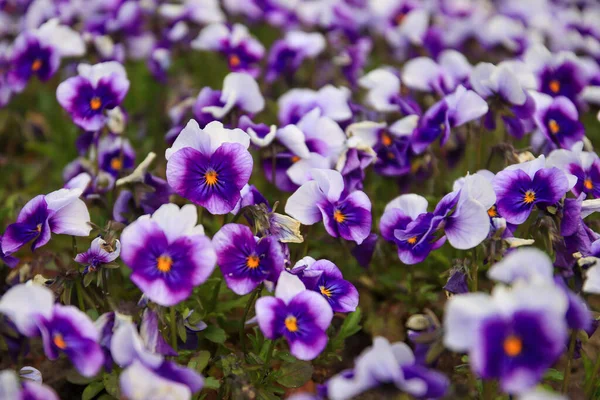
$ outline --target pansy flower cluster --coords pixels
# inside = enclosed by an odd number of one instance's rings
[[[595,1],[343,0],[0,0],[0,261],[0,398],[9,400],[74,398],[96,399],[338,399],[367,398],[600,399],[600,362],[597,333],[600,275],[600,160],[595,150],[600,139],[600,6]]]

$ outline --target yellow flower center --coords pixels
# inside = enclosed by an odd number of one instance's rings
[[[488,209],[487,212],[489,217],[493,218],[498,216],[497,210],[495,205],[494,205]]]
[[[300,159],[300,157],[298,156],[293,156],[291,159],[292,163],[295,163],[299,161]]]
[[[246,266],[251,269],[254,269],[258,267],[260,263],[260,261],[259,257],[255,255],[250,255],[252,256],[248,256],[246,260]]]
[[[43,67],[43,62],[39,59],[35,59],[31,66],[31,70],[34,72],[36,72],[41,69],[42,65]]]
[[[535,193],[534,191],[530,190],[529,190],[525,193],[523,201],[527,204],[530,204],[534,202],[536,198]]]
[[[510,335],[504,340],[503,345],[504,352],[509,356],[512,357],[518,356],[522,351],[523,344],[521,339],[518,336]]]
[[[121,159],[120,157],[116,157],[111,160],[110,165],[112,169],[117,171],[122,169],[123,164]]]
[[[59,349],[63,350],[67,348],[67,345],[62,335],[60,334],[55,334],[53,337],[53,342]]]
[[[591,190],[593,189],[593,184],[591,180],[592,179],[586,178],[588,179],[585,179],[583,184],[586,189]]]
[[[287,330],[291,332],[295,332],[298,331],[297,320],[297,318],[293,316],[289,315],[285,320],[285,325]]]
[[[446,125],[443,123],[442,123],[439,125],[440,131],[444,131],[446,129]]]
[[[340,210],[335,210],[333,216],[334,220],[338,223],[342,223],[345,221],[346,217]]]
[[[332,293],[330,289],[324,286],[320,286],[320,290],[321,294],[329,298],[332,296]]]
[[[234,54],[229,57],[229,63],[231,67],[236,67],[240,65],[241,61],[239,57],[236,55]]]
[[[101,99],[97,97],[93,97],[90,101],[90,108],[95,111],[99,109],[102,105],[102,103]]]
[[[417,237],[415,236],[410,238],[406,241],[410,244],[413,245],[417,243]]]
[[[166,273],[170,271],[172,267],[173,261],[171,257],[167,255],[163,255],[157,258],[157,269],[161,272],[162,272]]]
[[[388,133],[384,132],[383,134],[382,132],[381,140],[384,146],[388,147],[389,146],[393,143],[393,141],[391,137]]]
[[[550,131],[552,134],[556,134],[560,131],[560,127],[556,120],[552,119],[548,121],[548,127]]]
[[[36,230],[39,234],[40,233],[42,229],[42,225],[41,223],[36,226]]]
[[[552,80],[551,82],[550,80],[549,86],[550,90],[554,93],[558,93],[560,91],[561,87],[561,85],[559,81],[557,80]]]
[[[218,183],[218,175],[215,170],[210,170],[206,172],[204,176],[205,182],[207,185],[212,186]]]

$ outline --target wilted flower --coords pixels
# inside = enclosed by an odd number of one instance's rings
[[[111,263],[119,257],[121,246],[119,240],[115,240],[112,244],[107,242],[101,237],[97,237],[92,242],[89,249],[83,253],[79,253],[75,258],[75,262],[85,265],[84,274],[86,273],[95,271],[103,265]]]

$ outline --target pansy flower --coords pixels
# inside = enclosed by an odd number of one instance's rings
[[[311,360],[317,357],[324,349],[328,340],[326,331],[330,324],[333,316],[333,312],[327,301],[321,295],[307,289],[298,277],[287,272],[281,272],[275,291],[275,297],[262,297],[256,301],[256,314],[259,326],[266,338],[273,340],[283,336],[289,342],[291,354],[302,360]]]
[[[566,313],[568,304],[567,297],[561,289],[555,286],[553,282],[540,281],[528,283],[521,281],[510,289],[500,286],[495,287],[491,296],[483,293],[474,293],[452,296],[447,303],[444,322],[444,343],[447,348],[459,352],[468,352],[471,367],[482,379],[498,379],[502,390],[511,394],[525,392],[537,384],[542,378],[547,369],[553,365],[564,350],[567,337]]]
[[[246,72],[255,77],[260,73],[260,69],[257,65],[259,61],[264,57],[265,50],[262,44],[250,34],[246,26],[237,23],[230,27],[222,23],[208,25],[201,30],[198,36],[191,44],[192,48],[200,50],[204,50],[217,51],[223,54],[227,59],[229,67],[232,71]]]
[[[78,66],[78,76],[70,78],[60,84],[56,92],[58,101],[61,105],[71,116],[75,124],[88,131],[100,130],[105,124],[108,119],[104,112],[120,105],[128,91],[130,83],[127,77],[124,67],[118,62],[111,61],[94,65],[82,64]]]
[[[181,208],[173,204],[164,204],[154,214],[142,216],[123,230],[121,237],[122,245],[121,258],[132,271],[130,278],[144,293],[149,299],[163,306],[171,306],[187,298],[191,293],[193,288],[204,282],[213,271],[216,261],[216,255],[210,240],[205,236],[202,225],[196,225],[197,219],[196,206],[186,205]]]
[[[3,255],[7,256],[17,251],[27,243],[33,240],[32,251],[46,244],[50,239],[51,233],[78,236],[88,236],[92,228],[90,224],[90,216],[86,204],[79,198],[82,193],[82,189],[61,189],[45,195],[38,195],[28,202],[19,213],[16,222],[8,226],[2,238],[1,244]]]
[[[442,374],[417,363],[413,352],[409,346],[402,342],[390,343],[385,337],[375,337],[372,345],[366,349],[355,359],[353,368],[343,371],[326,381],[325,390],[328,398],[334,400],[344,400],[354,398],[362,393],[381,385],[392,384],[398,389],[416,398],[435,399],[443,397],[449,386],[449,380]]]
[[[337,87],[330,85],[325,85],[317,91],[309,89],[303,89],[295,88],[288,91],[278,99],[278,118],[281,125],[296,124],[302,117],[315,108],[321,109],[321,116],[327,117],[337,122],[349,120],[352,116],[352,111],[349,105],[351,94],[349,89],[345,87]]]
[[[301,186],[286,202],[285,212],[305,225],[311,225],[322,220],[328,233],[332,236],[354,241],[359,244],[369,236],[371,227],[371,203],[368,197],[364,192],[356,191],[344,196],[344,182],[340,173],[334,170],[314,169],[310,173],[314,180],[309,181]]]
[[[27,379],[20,382],[16,373],[12,370],[4,370],[0,372],[0,395],[7,400],[59,400],[59,397],[53,389],[45,385],[41,384],[41,380],[38,382]]]
[[[321,33],[315,32],[310,33],[299,31],[287,31],[283,39],[275,41],[269,51],[267,70],[265,78],[267,82],[272,82],[282,75],[289,76],[293,76],[305,59],[316,58],[325,48],[326,44],[325,39]]]
[[[492,182],[497,198],[496,208],[508,223],[521,224],[526,220],[535,206],[545,207],[553,205],[563,197],[575,184],[574,176],[565,173],[556,167],[545,168],[545,159],[543,155],[533,161],[512,165],[497,174]]]
[[[377,3],[368,4],[372,15],[370,22],[373,29],[382,33],[389,44],[395,48],[405,48],[412,44],[417,46],[421,45],[429,25],[429,13],[420,2],[411,0],[394,0]]]
[[[128,139],[121,136],[115,136],[110,135],[102,137],[98,144],[98,160],[99,168],[105,171],[116,178],[122,175],[124,171],[132,169],[135,164],[135,152]]]
[[[74,260],[80,264],[85,265],[84,274],[86,273],[95,271],[104,264],[110,264],[119,257],[121,248],[120,241],[115,239],[114,244],[107,243],[102,237],[97,237],[92,242],[89,249],[86,252],[77,254]]]
[[[582,140],[585,136],[584,126],[579,120],[579,115],[576,106],[567,97],[559,96],[553,98],[547,95],[542,94],[533,95],[536,103],[536,111],[534,114],[534,119],[538,128],[543,135],[550,148],[558,148],[569,149],[576,143]]]
[[[298,263],[290,272],[298,276],[304,284],[308,290],[312,290],[321,294],[329,303],[334,312],[354,312],[358,306],[359,294],[356,288],[348,281],[344,279],[342,273],[336,265],[327,259],[315,260],[309,257],[306,257]]]
[[[377,153],[369,146],[356,136],[346,141],[346,148],[342,153],[336,165],[336,169],[341,173],[344,179],[344,187],[350,192],[363,189],[363,185],[366,175],[366,170],[370,165],[375,163],[377,158]]]
[[[16,39],[12,48],[10,68],[8,75],[8,81],[12,89],[17,92],[22,91],[31,77],[36,76],[42,81],[46,81],[54,75],[58,68],[62,57],[80,56],[85,53],[85,44],[79,33],[64,25],[60,25],[58,19],[51,19],[35,30],[22,33]]]
[[[396,71],[390,68],[378,68],[367,73],[358,80],[358,85],[367,90],[365,102],[371,108],[379,112],[401,112],[404,114],[420,114],[421,111],[419,106],[415,101],[408,97],[401,95],[401,82]]]
[[[249,136],[252,144],[260,148],[266,147],[270,145],[276,137],[277,128],[274,124],[269,126],[263,123],[254,123],[248,116],[244,115],[240,117],[238,127],[246,132]]]
[[[237,224],[226,224],[213,236],[213,243],[217,256],[217,261],[228,287],[237,294],[242,295],[249,293],[265,280],[276,282],[284,268],[285,262],[281,247],[276,238],[270,237],[256,238],[248,226]]]
[[[177,138],[172,147],[166,150],[167,168],[167,180],[176,193],[207,209],[212,214],[225,214],[233,210],[241,197],[241,190],[247,184],[252,172],[253,160],[248,150],[250,142],[248,135],[240,129],[225,129],[220,122],[214,121],[207,125],[204,129],[200,129],[196,120],[190,120]]]
[[[592,197],[596,198],[600,197],[600,161],[597,154],[593,152],[583,151],[583,141],[573,145],[570,150],[564,149],[558,149],[551,152],[547,159],[547,167],[556,167],[577,177],[577,182],[571,191],[577,196],[584,192],[588,198]]]
[[[427,57],[419,57],[409,60],[404,66],[402,72],[402,82],[408,87],[412,89],[427,92],[433,92],[442,95],[450,94],[456,89],[459,84],[465,83],[471,73],[472,67],[464,55],[455,50],[445,50],[440,55],[437,62]]]
[[[200,96],[194,108],[195,115],[199,112],[210,114],[216,119],[221,119],[235,108],[245,113],[254,114],[264,110],[265,102],[257,82],[251,75],[241,72],[232,72],[225,77],[219,99],[219,104],[214,104],[204,105],[199,109]],[[206,100],[203,96],[202,102],[207,101],[214,102],[214,98],[215,92],[206,92]]]

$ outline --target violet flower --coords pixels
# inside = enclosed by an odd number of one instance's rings
[[[547,369],[553,365],[564,350],[567,337],[566,313],[568,304],[567,297],[561,289],[546,281],[527,283],[520,281],[509,290],[501,286],[496,286],[491,295],[476,293],[452,296],[447,303],[444,322],[444,343],[447,348],[459,352],[468,352],[471,367],[482,379],[498,379],[502,390],[511,394],[524,392],[530,389],[540,381]]]
[[[420,107],[413,99],[400,95],[401,83],[396,71],[390,68],[378,68],[367,73],[358,80],[358,84],[363,88],[367,89],[367,92],[365,101],[368,106],[379,112],[389,113],[390,112],[401,112],[406,115],[413,114],[420,114]]]
[[[281,247],[276,238],[270,237],[256,238],[248,226],[237,224],[226,224],[213,236],[213,243],[217,256],[217,261],[228,287],[238,295],[244,295],[249,293],[265,280],[275,283],[284,269],[285,262]]]
[[[223,128],[222,124],[216,121],[210,123],[202,131],[195,120],[190,120],[176,140],[171,148],[167,149],[165,154],[167,161],[167,180],[176,193],[207,209],[212,214],[225,214],[233,210],[241,197],[240,191],[247,184],[252,172],[253,160],[247,149],[249,145],[249,136],[239,129],[230,130]]]
[[[225,77],[222,90],[219,99],[220,104],[216,105],[212,104],[203,106],[199,111],[210,114],[216,119],[221,119],[235,108],[247,113],[254,114],[264,110],[265,102],[257,82],[251,75],[241,72],[232,72]],[[212,102],[214,91],[207,94]],[[198,113],[198,101],[194,107],[195,114]]]
[[[328,340],[326,331],[330,324],[333,316],[333,312],[327,301],[320,295],[306,288],[299,278],[287,272],[281,272],[275,291],[275,297],[260,297],[256,303],[256,314],[259,326],[265,337],[271,340],[284,336],[289,344],[291,354],[302,360],[311,360],[317,357],[324,349]]]
[[[342,400],[354,398],[360,394],[381,385],[392,384],[399,390],[417,398],[436,399],[444,396],[449,386],[449,381],[444,375],[416,363],[414,354],[408,345],[402,342],[391,343],[384,337],[375,337],[371,346],[364,350],[355,360],[353,369],[343,371],[328,380],[325,384],[327,397],[333,400]]]
[[[405,65],[402,72],[402,82],[408,87],[412,89],[427,92],[433,92],[439,95],[446,95],[452,93],[461,84],[465,83],[471,72],[472,67],[464,55],[455,50],[445,50],[440,55],[437,63],[432,59],[425,57],[419,57],[409,60]]]
[[[135,165],[135,152],[128,139],[120,136],[114,136],[105,136],[98,142],[98,162],[99,168],[116,178],[122,175],[124,171],[132,169]]]
[[[351,96],[350,90],[345,87],[337,87],[330,85],[325,85],[317,91],[309,89],[301,89],[295,88],[288,91],[278,99],[278,118],[282,126],[290,124],[295,124],[305,115],[315,108],[321,109],[321,116],[327,117],[337,122],[349,120],[353,114],[348,103]]]
[[[343,196],[344,188],[343,178],[339,172],[332,170],[326,170],[312,169],[311,174],[313,179],[304,184],[287,200],[285,212],[305,225],[311,225],[321,220],[324,221],[325,228],[332,237],[341,237],[347,240],[352,240],[359,244],[369,236],[371,227],[371,203],[368,197],[364,192],[356,191],[348,195]]]
[[[16,222],[8,226],[2,238],[2,252],[6,257],[17,251],[26,244],[33,240],[32,251],[46,244],[50,239],[51,233],[78,236],[88,236],[92,228],[90,224],[90,216],[86,204],[79,197],[82,193],[82,189],[61,189],[45,195],[38,195],[28,202],[19,213]]]
[[[544,135],[546,142],[549,142],[551,148],[558,148],[569,149],[576,143],[582,140],[585,136],[585,132],[583,124],[579,120],[579,115],[576,107],[567,97],[559,96],[554,98],[542,94],[538,94],[533,97],[536,103],[536,111],[534,115],[534,119],[538,128]]]
[[[289,76],[293,76],[300,67],[304,60],[316,58],[325,48],[326,44],[325,39],[321,33],[316,32],[308,33],[300,31],[287,31],[283,39],[275,41],[269,51],[267,70],[265,77],[266,82],[272,82],[282,75]]]
[[[130,278],[144,293],[149,299],[163,306],[174,305],[188,298],[194,287],[204,282],[213,271],[216,261],[216,255],[209,238],[205,237],[202,225],[196,225],[197,219],[196,207],[188,204],[180,208],[173,204],[165,204],[151,215],[142,216],[124,229],[121,236],[122,246],[121,258],[133,271]]]
[[[71,116],[75,124],[88,131],[93,131],[101,129],[107,121],[106,110],[110,110],[120,105],[128,91],[130,83],[123,66],[117,62],[112,61],[93,65],[79,63],[78,70],[79,75],[68,79],[59,85],[56,92],[58,101],[61,105]]]
[[[547,159],[547,167],[556,167],[577,177],[577,182],[571,190],[577,197],[584,192],[588,198],[596,198],[600,197],[600,161],[597,154],[592,152],[583,151],[583,143],[581,142],[573,145],[570,150],[562,149],[558,149],[551,152]]]
[[[80,264],[85,265],[84,274],[95,271],[104,264],[110,264],[119,257],[121,249],[120,241],[115,239],[114,248],[101,237],[97,237],[92,242],[89,249],[86,252],[77,254],[74,260]]]
[[[237,23],[230,27],[222,23],[217,23],[208,25],[201,30],[198,36],[191,44],[192,48],[200,50],[204,50],[217,51],[223,54],[227,59],[229,67],[232,71],[239,72],[246,72],[255,77],[259,76],[260,68],[257,64],[264,56],[265,50],[262,44],[250,34],[246,26]]]

